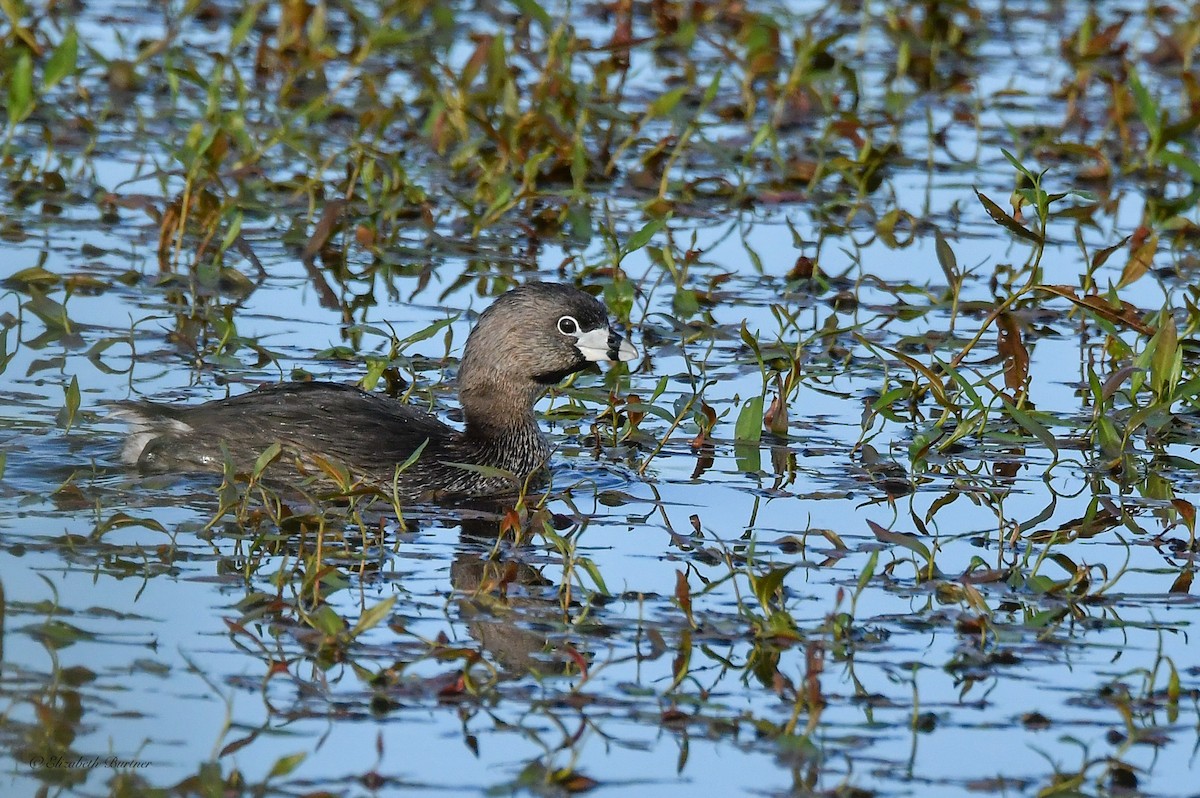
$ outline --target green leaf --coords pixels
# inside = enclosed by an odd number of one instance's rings
[[[960,283],[961,279],[955,254],[939,229],[935,231],[935,249],[937,258],[950,287],[954,288]]]
[[[507,479],[519,485],[520,481],[514,473],[504,469],[488,466],[470,463],[446,461],[439,461],[444,465],[450,466],[481,475],[490,478],[500,478]]]
[[[610,595],[599,569],[591,559],[586,557],[576,557],[574,561],[576,566],[581,568],[590,576],[597,588],[598,592],[604,595]]]
[[[317,630],[329,637],[335,637],[344,631],[345,625],[343,620],[330,605],[324,604],[316,611],[308,615],[307,620]]]
[[[706,108],[715,100],[718,93],[723,76],[723,69],[718,69],[714,75],[707,88],[701,102],[701,107]]]
[[[71,27],[46,63],[43,73],[43,87],[47,89],[51,88],[66,77],[74,73],[76,69],[78,49],[78,39],[76,29]]]
[[[896,545],[920,555],[928,563],[932,563],[932,556],[927,546],[914,534],[891,531],[872,521],[868,520],[868,524],[876,538],[883,542]]]
[[[638,250],[645,246],[665,225],[665,219],[656,219],[649,222],[645,225],[628,239],[621,253],[621,259]]]
[[[7,113],[10,126],[19,123],[29,116],[34,107],[32,75],[33,69],[31,55],[27,50],[23,50],[12,69],[9,79],[7,105]]]
[[[740,412],[735,425],[735,439],[739,441],[756,442],[761,439],[763,427],[763,396],[757,396],[746,400]]]
[[[231,48],[237,48],[245,40],[266,4],[260,0],[245,9],[242,15],[234,27],[230,35],[230,42]]]
[[[402,473],[412,466],[419,459],[429,442],[428,437],[418,446],[408,458],[396,468],[396,473]]]
[[[760,576],[750,575],[751,584],[757,599],[764,609],[770,606],[770,601],[781,587],[784,579],[789,572],[797,566],[793,564],[785,567],[771,569],[764,575]]]
[[[1057,622],[1067,615],[1067,609],[1063,608],[1053,608],[1040,611],[1026,618],[1024,626],[1031,628],[1043,628]]]
[[[243,214],[239,209],[235,214],[222,240],[219,251],[222,253],[226,252],[237,240],[241,232],[243,224]]]
[[[71,324],[64,305],[50,298],[36,288],[30,287],[31,298],[25,303],[24,307],[33,313],[45,324],[49,332],[71,333]]]
[[[651,103],[647,110],[646,114],[647,118],[666,116],[674,109],[685,95],[689,88],[685,85],[667,91]]]
[[[1128,74],[1130,91],[1133,95],[1139,117],[1145,126],[1152,134],[1156,134],[1160,128],[1160,116],[1157,104],[1141,81],[1136,68],[1130,66]]]
[[[1020,426],[1040,441],[1053,455],[1057,460],[1058,452],[1056,440],[1046,427],[1036,420],[1032,415],[1021,410],[1006,400],[1002,400],[1008,415]]]
[[[984,407],[984,403],[972,384],[953,366],[949,363],[941,360],[934,355],[933,359],[944,372],[950,376],[963,392],[969,400],[972,408],[981,409]]]
[[[278,442],[273,443],[258,456],[252,469],[251,475],[253,479],[257,480],[271,463],[278,458],[282,451],[282,445]]]
[[[742,341],[756,356],[757,361],[761,364],[763,359],[759,343],[755,335],[750,333],[748,329],[747,322],[744,320],[740,329],[739,334]]]
[[[750,474],[757,474],[762,471],[761,460],[761,448],[757,443],[735,442],[734,447],[735,467],[740,472]]]
[[[1151,350],[1150,365],[1150,384],[1157,397],[1162,398],[1168,397],[1178,381],[1182,367],[1182,350],[1178,344],[1178,332],[1173,316],[1168,312],[1163,314],[1164,319],[1160,327],[1147,346]]]
[[[80,392],[77,377],[73,375],[70,384],[64,387],[65,404],[57,416],[57,423],[67,431],[71,429],[80,406]]]
[[[554,21],[544,7],[533,0],[510,0],[515,7],[524,15],[531,16],[538,21],[545,31],[550,32],[554,27]]]
[[[427,327],[404,338],[399,340],[396,344],[397,351],[401,351],[411,344],[420,342],[431,338],[439,332],[457,320],[460,314],[456,314],[448,318],[437,321]]]
[[[878,558],[878,550],[873,550],[870,554],[868,561],[864,566],[859,575],[856,585],[855,595],[860,594],[866,587],[870,580],[874,576]]]
[[[690,317],[699,311],[699,304],[696,292],[690,289],[684,288],[679,288],[676,292],[672,302],[672,309],[676,317],[681,319]]]
[[[1037,177],[1009,151],[1001,147],[1001,153],[1010,163],[1014,167],[1032,183],[1037,183]]]
[[[358,384],[361,389],[369,392],[373,390],[381,378],[383,374],[391,364],[390,360],[386,358],[369,358],[367,370],[359,381]]]
[[[293,772],[304,760],[307,756],[307,752],[300,752],[295,754],[279,758],[272,767],[268,775],[268,779],[280,776],[286,776]]]
[[[1123,439],[1109,415],[1102,415],[1098,420],[1095,434],[1101,449],[1107,457],[1114,459],[1122,456],[1124,452]]]
[[[15,355],[17,351],[9,352],[7,347],[8,339],[8,332],[9,328],[5,327],[0,327],[0,375],[6,371],[9,363]]]
[[[97,524],[92,534],[93,540],[98,539],[108,532],[115,529],[135,526],[147,528],[168,535],[166,528],[155,519],[132,516],[124,512],[118,511],[108,518]]]
[[[66,622],[55,619],[51,619],[39,625],[26,627],[24,631],[48,647],[57,650],[71,645],[78,641],[95,639],[95,635]]]
[[[392,595],[364,611],[350,633],[351,637],[356,637],[383,621],[389,614],[396,600],[396,596]]]
[[[35,265],[18,271],[9,276],[7,280],[11,282],[37,286],[43,288],[56,285],[61,281],[61,277],[39,265]]]
[[[1039,244],[1043,243],[1042,236],[1030,230],[1019,223],[993,201],[977,190],[976,195],[993,221],[1021,237],[1032,242]]]

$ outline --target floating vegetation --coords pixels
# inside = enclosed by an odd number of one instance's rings
[[[822,795],[1180,795],[1194,792],[1200,736],[1200,667],[1189,632],[1196,617],[1200,268],[1200,9],[1194,3],[846,2],[392,2],[179,0],[154,6],[0,0],[0,238],[7,251],[0,277],[0,727],[8,757],[3,792],[15,795],[319,795],[368,792],[735,793]],[[530,279],[573,283],[599,296],[645,356],[630,369],[579,373],[537,406],[555,450],[548,486],[500,504],[410,505],[330,461],[291,482],[275,480],[281,446],[232,458],[220,475],[142,475],[120,465],[121,431],[104,404],[136,397],[198,403],[282,380],[328,379],[388,393],[454,422],[457,360],[474,317],[498,295]]]

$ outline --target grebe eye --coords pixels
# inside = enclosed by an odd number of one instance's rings
[[[557,327],[560,332],[565,335],[574,335],[578,333],[579,329],[578,324],[574,318],[570,316],[563,316],[558,320]]]

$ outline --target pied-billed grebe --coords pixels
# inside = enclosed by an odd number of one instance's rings
[[[429,414],[394,399],[345,385],[323,382],[289,383],[266,386],[242,395],[193,406],[175,406],[144,402],[120,402],[110,414],[132,425],[121,458],[149,472],[220,471],[225,460],[223,446],[239,470],[247,470],[259,454],[278,441],[286,457],[311,464],[312,455],[346,466],[352,473],[387,487],[395,481],[401,498],[494,496],[513,493],[546,463],[551,451],[533,415],[533,405],[550,387],[593,362],[631,361],[638,355],[632,345],[611,329],[605,309],[595,298],[571,286],[533,282],[507,292],[482,313],[467,340],[458,375],[459,395],[466,422],[464,431],[455,430]],[[419,459],[397,477],[394,471],[424,444]],[[471,469],[471,465],[503,470],[512,478],[486,469]]]

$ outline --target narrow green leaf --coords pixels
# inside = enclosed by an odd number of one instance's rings
[[[239,47],[249,34],[255,22],[258,18],[266,3],[259,1],[245,8],[241,16],[235,25],[230,35],[230,45],[233,49]]]
[[[932,560],[932,556],[927,546],[914,534],[891,531],[868,519],[868,524],[877,539],[886,543],[897,545],[919,555],[929,564]]]
[[[1067,614],[1066,608],[1052,608],[1037,612],[1026,618],[1024,626],[1031,628],[1042,628],[1058,622]]]
[[[395,603],[396,596],[392,595],[364,611],[350,633],[351,637],[356,637],[377,625],[387,617]]]
[[[65,405],[57,416],[58,425],[69,431],[73,425],[76,416],[79,409],[81,400],[77,377],[73,375],[69,384],[64,387]]]
[[[235,213],[234,218],[224,236],[219,251],[222,253],[226,252],[237,240],[243,225],[243,214],[240,210]]]
[[[638,250],[645,246],[665,225],[665,219],[656,219],[649,222],[645,225],[628,239],[621,253],[621,259]]]
[[[706,108],[715,100],[719,91],[724,72],[724,69],[718,69],[714,75],[707,88],[701,102],[701,107]]]
[[[1124,452],[1122,436],[1111,419],[1108,415],[1102,415],[1098,420],[1095,434],[1101,449],[1108,458],[1115,459],[1121,457]]]
[[[1147,347],[1152,350],[1150,361],[1150,382],[1152,388],[1158,398],[1167,398],[1178,381],[1182,366],[1182,351],[1178,344],[1178,333],[1174,319],[1169,312],[1164,314],[1164,320]]]
[[[431,338],[439,332],[457,320],[460,314],[455,315],[435,322],[427,327],[401,339],[396,344],[396,349],[400,351],[406,348],[411,344],[420,342]]]
[[[19,123],[29,116],[34,107],[32,74],[33,70],[32,58],[28,50],[22,50],[15,64],[9,77],[7,105],[7,112],[10,125]]]
[[[987,196],[976,190],[976,195],[993,221],[1021,237],[1032,242],[1040,244],[1043,242],[1042,236],[1030,230],[1019,223]]]
[[[576,566],[582,568],[591,578],[599,593],[606,595],[610,595],[604,580],[597,566],[590,558],[584,557],[576,557],[574,561]]]
[[[500,478],[507,479],[515,483],[519,483],[519,481],[514,473],[500,468],[470,463],[446,461],[439,461],[444,465],[450,466],[484,476],[490,478]]]
[[[679,686],[689,673],[692,648],[692,640],[691,631],[689,627],[682,632],[677,654],[672,664],[673,672],[673,680],[667,692],[671,693]]]
[[[9,352],[7,347],[8,339],[8,332],[9,328],[5,327],[0,327],[0,375],[5,372],[9,363],[15,355],[17,351]]]
[[[866,587],[870,580],[874,575],[878,560],[878,550],[872,550],[867,562],[861,571],[857,580],[855,594],[861,593]]]
[[[363,376],[359,380],[358,385],[365,391],[372,391],[382,377],[383,374],[391,364],[389,359],[385,358],[369,358],[367,369]]]
[[[1152,133],[1158,133],[1160,116],[1157,104],[1142,82],[1136,68],[1130,66],[1128,74],[1129,86],[1134,98],[1136,107],[1139,117],[1148,130]]]
[[[141,527],[162,533],[167,534],[166,528],[157,520],[150,518],[135,517],[123,512],[119,511],[97,524],[92,533],[92,539],[98,539],[111,530],[128,527]]]
[[[666,116],[671,113],[685,95],[689,88],[688,86],[684,85],[669,90],[660,96],[649,105],[646,115],[649,118]]]
[[[509,0],[522,14],[531,16],[538,21],[545,31],[549,32],[553,30],[555,26],[553,19],[543,6],[534,0]]]
[[[961,280],[955,255],[939,228],[935,233],[935,248],[938,261],[951,288],[956,287]]]
[[[251,472],[252,478],[256,480],[260,477],[267,467],[278,458],[282,451],[282,445],[278,442],[273,443],[258,456]]]
[[[304,760],[307,755],[306,751],[287,756],[281,757],[274,763],[268,776],[270,778],[286,776],[293,772]]]
[[[1052,433],[1043,425],[1035,419],[1032,415],[1021,410],[1006,400],[1002,400],[1007,414],[1020,426],[1040,441],[1053,455],[1057,460],[1058,454],[1057,443]]]
[[[396,468],[396,473],[401,473],[405,471],[417,462],[429,443],[428,437],[418,446],[408,458]]]
[[[73,74],[76,69],[78,49],[78,39],[76,29],[71,27],[46,63],[43,74],[43,87],[48,90],[65,78]]]
[[[1001,153],[1010,163],[1014,167],[1032,183],[1036,183],[1036,176],[1009,151],[1001,147]]]
[[[742,341],[755,355],[758,362],[762,363],[762,357],[760,344],[754,334],[750,333],[748,329],[747,322],[743,320],[739,334]]]
[[[973,386],[961,373],[958,369],[948,363],[936,357],[936,355],[932,358],[944,372],[951,376],[954,381],[968,398],[971,404],[972,408],[983,408],[984,404],[981,398]]]

